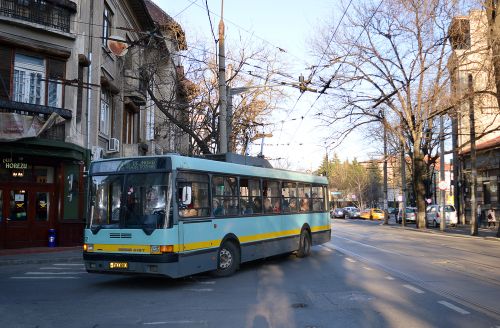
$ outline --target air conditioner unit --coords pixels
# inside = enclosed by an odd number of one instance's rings
[[[97,160],[103,158],[104,154],[104,149],[100,147],[96,146],[93,146],[92,149],[91,154],[92,152],[92,160]]]
[[[120,148],[120,141],[118,139],[114,138],[110,138],[108,144],[108,151],[111,152],[119,152]]]

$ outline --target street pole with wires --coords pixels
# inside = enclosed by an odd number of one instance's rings
[[[387,167],[387,132],[385,119],[385,115],[384,111],[381,111],[380,114],[381,117],[381,121],[383,125],[383,156],[384,156],[383,163],[383,181],[384,205],[383,203],[384,209],[384,225],[387,225],[389,217],[388,212],[388,179],[387,174],[388,176]]]
[[[223,18],[223,11],[224,1],[222,0],[221,9],[221,16],[218,28],[219,30],[219,98],[219,153],[223,154],[227,153],[228,138],[227,137],[227,109],[226,88],[225,59],[224,30],[225,30]]]

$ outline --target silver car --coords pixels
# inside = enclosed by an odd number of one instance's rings
[[[346,207],[343,209],[345,214],[345,216],[347,219],[350,218],[359,218],[360,216],[360,210],[356,207],[352,207]]]
[[[441,218],[441,206],[437,205],[429,205],[426,209],[426,221],[429,226],[436,227],[440,226]],[[445,205],[444,209],[445,211],[445,218],[446,225],[457,225],[457,219],[456,211],[453,205]]]

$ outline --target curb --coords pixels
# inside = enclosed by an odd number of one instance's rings
[[[494,236],[474,236],[467,234],[462,234],[456,233],[449,231],[447,233],[446,229],[445,232],[429,230],[429,229],[422,230],[414,228],[404,228],[399,226],[387,225],[387,227],[394,229],[401,229],[405,231],[409,231],[421,233],[425,233],[438,235],[450,237],[463,238],[480,238],[486,240],[490,240],[500,242],[500,238],[498,238]]]
[[[16,265],[27,264],[40,264],[60,262],[65,263],[83,263],[83,256],[79,256],[81,257],[66,257],[62,258],[58,257],[50,258],[42,258],[20,259],[11,259],[1,260],[0,258],[0,266]]]

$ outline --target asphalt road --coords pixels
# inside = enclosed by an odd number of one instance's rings
[[[269,327],[500,327],[498,312],[500,291],[499,260],[500,243],[467,238],[454,238],[407,231],[382,226],[378,223],[358,220],[333,220],[333,238],[330,243],[314,247],[310,258],[299,259],[292,255],[277,257],[246,264],[233,276],[226,278],[216,278],[208,274],[198,275],[177,280],[140,276],[95,275],[86,273],[82,263],[55,263],[0,266],[0,327]]]

